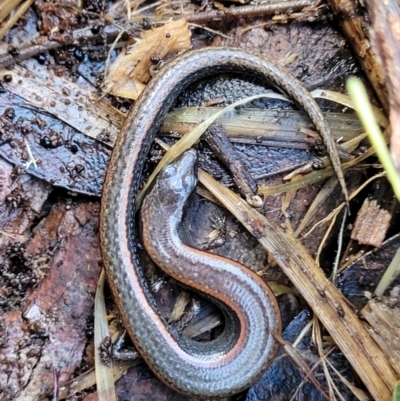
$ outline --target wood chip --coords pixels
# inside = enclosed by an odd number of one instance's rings
[[[186,307],[190,301],[190,295],[187,291],[182,291],[179,295],[174,306],[174,308],[169,319],[169,323],[177,320],[184,314]]]
[[[372,200],[366,199],[358,213],[351,235],[352,240],[357,240],[360,244],[369,245],[376,247],[380,247],[384,241],[387,230],[389,227],[392,215],[386,210],[381,208],[378,204],[376,200]]]

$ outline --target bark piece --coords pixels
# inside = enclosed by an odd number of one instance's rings
[[[51,392],[53,387],[54,372],[58,373],[60,386],[69,379],[81,361],[87,340],[86,336],[87,322],[92,313],[96,284],[100,269],[101,256],[99,250],[97,229],[98,221],[98,203],[82,202],[83,203],[61,204],[54,206],[49,216],[39,224],[34,237],[26,247],[26,253],[34,260],[45,257],[49,263],[38,274],[46,277],[29,294],[21,314],[13,319],[15,311],[5,314],[6,321],[13,321],[12,334],[26,339],[28,346],[40,340],[28,365],[28,372],[19,380],[19,370],[9,372],[0,367],[0,383],[4,383],[4,375],[13,379],[6,380],[7,399],[15,401],[34,401]],[[13,347],[13,342],[7,342],[6,348],[0,348],[0,357],[4,361],[1,366],[14,366],[12,362],[21,358],[21,347]],[[4,337],[12,328],[2,325],[0,339]],[[29,380],[23,380],[26,375]]]
[[[390,108],[391,146],[392,157],[398,170],[400,171],[400,94],[400,73],[398,68],[400,61],[400,8],[397,0],[389,0],[385,1],[368,1],[371,11],[373,23],[373,49],[377,54],[386,79],[386,88],[389,94]]]
[[[0,328],[1,336],[0,361],[0,400],[12,401],[25,400],[20,397],[21,391],[29,382],[32,371],[38,362],[40,358],[45,339],[33,334],[29,331],[27,322],[23,320],[20,310],[6,313],[2,316]],[[36,398],[29,398],[26,400],[32,400]]]
[[[358,213],[351,235],[352,240],[356,240],[361,244],[370,245],[376,247],[381,246],[385,237],[387,229],[389,228],[390,222],[392,216],[388,211],[381,208],[376,200],[372,200],[366,199]]]
[[[36,179],[25,173],[21,174],[16,173],[11,165],[0,158],[0,230],[7,236],[16,236],[23,235],[25,231],[29,228],[35,218],[37,218],[51,190],[51,186],[44,182]]]
[[[389,229],[396,224],[392,221],[392,217],[399,213],[399,205],[395,198],[390,184],[386,178],[381,178],[373,182],[371,192],[368,198],[364,202],[361,208],[358,212],[351,235],[352,240],[356,240],[361,244],[370,245],[376,247],[380,247],[384,240]],[[399,231],[396,228],[396,233]]]
[[[399,294],[400,288],[399,286],[392,289],[390,296],[375,299],[371,299],[361,313],[361,314],[371,326],[369,330],[371,335],[385,354],[396,373],[400,376],[400,292]]]
[[[381,104],[386,111],[389,108],[387,94],[383,86],[384,80],[384,76],[380,65],[372,48],[366,31],[369,26],[364,22],[369,20],[366,15],[366,11],[357,6],[355,0],[329,0],[328,2],[335,14],[345,36],[353,49]],[[372,3],[381,3],[380,1],[376,2]]]
[[[261,206],[262,202],[260,198],[256,197],[257,185],[250,173],[249,169],[229,140],[223,127],[216,125],[212,125],[206,131],[203,136],[215,154],[230,171],[233,177],[236,187],[242,196],[244,196],[248,202],[257,206]],[[260,201],[257,203],[256,198]]]
[[[36,186],[46,187],[48,191],[55,186],[86,194],[100,196],[106,168],[111,152],[110,148],[102,143],[82,134],[70,126],[47,114],[35,111],[30,107],[24,106],[21,98],[8,93],[0,93],[0,155],[8,161],[27,173],[44,180],[52,185],[48,185],[38,180],[34,180]],[[28,168],[27,163],[31,159],[28,148],[36,162],[36,167],[31,163]],[[16,193],[17,200],[23,199],[28,195]],[[38,197],[40,192],[36,191]]]

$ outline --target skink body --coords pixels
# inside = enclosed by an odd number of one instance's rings
[[[179,237],[179,229],[185,204],[196,185],[196,151],[190,150],[173,163],[162,170],[151,191],[145,199],[141,212],[143,245],[154,262],[172,277],[190,287],[216,300],[225,316],[225,327],[223,333],[214,341],[202,343],[172,335],[163,328],[158,351],[169,355],[159,355],[156,368],[163,372],[161,377],[174,387],[179,382],[179,390],[192,395],[212,397],[231,395],[249,387],[266,369],[275,355],[277,344],[272,333],[279,334],[281,325],[279,311],[274,295],[260,277],[240,264],[228,259],[190,248],[182,243]]]

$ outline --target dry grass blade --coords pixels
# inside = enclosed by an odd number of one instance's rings
[[[388,287],[399,274],[400,272],[400,248],[399,248],[396,253],[389,266],[386,270],[380,281],[379,281],[378,285],[375,290],[374,294],[378,296],[382,296],[385,291]]]
[[[333,167],[329,166],[323,170],[315,170],[308,174],[302,177],[291,182],[271,187],[259,186],[258,193],[266,196],[285,192],[296,189],[296,190],[315,183],[330,177],[334,175]],[[358,157],[348,162],[342,164],[343,171],[358,164],[361,161],[374,154],[375,150],[373,148],[369,148],[365,153]]]
[[[333,91],[317,89],[310,93],[314,98],[318,98],[330,100],[348,107],[355,109],[354,103],[349,96]],[[388,125],[388,121],[385,115],[382,110],[375,106],[372,106],[373,113],[379,125],[385,129]]]
[[[273,292],[276,297],[281,295],[284,294],[290,294],[294,295],[294,290],[285,285],[280,284],[276,282],[267,281],[270,288]]]
[[[77,377],[66,383],[60,388],[59,395],[60,400],[67,398],[71,395],[82,391],[95,385],[96,383],[96,375],[94,369],[90,369]],[[114,381],[116,381],[124,375],[127,369],[140,363],[142,360],[136,360],[138,361],[115,363],[113,366],[113,373]],[[49,397],[44,397],[38,401],[50,401]]]
[[[267,219],[249,206],[241,198],[219,183],[203,171],[199,171],[199,180],[245,227],[275,259],[284,272],[292,282],[333,338],[335,342],[347,358],[373,397],[380,401],[387,401],[391,399],[391,394],[397,380],[396,376],[388,362],[368,333],[363,325],[348,306],[339,290],[330,282],[305,249],[293,236],[286,234]]]
[[[32,4],[33,4],[34,0],[28,0],[23,4],[18,8],[18,9],[10,18],[4,25],[0,30],[0,40],[4,39],[3,38],[14,25],[18,20],[29,8]],[[19,1],[15,1],[13,2],[9,1],[8,3],[15,5],[19,4]],[[6,11],[5,7],[3,11]],[[0,14],[2,10],[0,8]],[[7,3],[6,6],[7,8]]]
[[[326,399],[329,401],[329,397],[327,395],[323,390],[320,384],[314,375],[312,370],[303,359],[297,350],[289,343],[282,338],[273,333],[275,338],[282,346],[285,352],[291,360],[305,376],[305,378],[311,382],[320,392],[324,397]]]
[[[286,192],[283,198],[281,206],[281,212],[282,216],[285,216],[288,209],[290,205],[291,201],[292,201],[296,194],[296,190],[292,190],[287,192]],[[286,221],[287,227],[291,227],[291,222],[289,218],[286,218]]]
[[[322,338],[319,321],[314,314],[313,321],[314,321],[313,328],[313,341],[317,346],[318,352],[322,365],[329,390],[330,400],[336,400],[335,393],[338,394],[339,398],[344,401],[342,395],[338,391],[331,377],[328,369],[326,365],[326,356],[324,353],[322,342]]]
[[[313,159],[308,162],[304,164],[284,177],[283,180],[290,180],[298,175],[302,175],[316,169],[312,166],[314,166],[315,159]],[[360,143],[362,141],[368,136],[365,133],[358,136],[347,141],[340,146],[349,153],[353,151]],[[329,156],[319,157],[319,163],[326,167],[332,164]]]
[[[320,262],[319,262],[322,251],[323,248],[331,232],[336,221],[337,216],[344,206],[342,204],[336,214],[335,214],[331,217],[331,221],[329,226],[324,235],[319,245],[315,258],[316,263],[320,266]],[[325,218],[318,223],[317,224],[321,223],[323,221],[330,221]],[[317,226],[315,224],[315,226],[313,228]]]
[[[306,214],[303,218],[300,224],[297,228],[295,232],[295,236],[298,237],[310,221],[316,212],[332,194],[336,187],[337,183],[336,178],[332,177],[327,181],[322,188],[318,193],[316,197],[308,209]]]
[[[298,391],[304,383],[306,379],[305,377],[298,387],[297,391],[296,392],[292,397],[290,401],[295,401],[298,399],[297,394]],[[319,360],[311,367],[311,371],[313,372],[319,365],[321,361]],[[324,356],[326,357],[329,353],[333,351],[333,348],[331,348],[331,350]],[[335,401],[335,400],[334,396],[333,398],[329,398],[330,401]]]
[[[329,233],[333,226],[335,220],[338,214],[345,205],[346,204],[342,203],[326,217],[322,220],[313,226],[304,236],[305,237],[309,235],[318,225],[330,220],[333,219],[328,230],[320,244],[318,252],[317,251],[316,261],[318,261],[320,253]],[[379,178],[385,175],[385,171],[372,177],[365,182],[355,191],[350,195],[349,200],[353,199],[357,194],[371,182],[377,178]],[[356,164],[366,158],[374,154],[375,152],[374,147],[370,147],[364,154],[348,163],[352,164]],[[349,150],[347,146],[352,140],[347,142],[343,145]],[[344,171],[347,168],[343,167]]]
[[[284,124],[279,117],[280,113],[275,109],[259,109],[243,107],[220,118],[217,123],[225,128],[231,140],[237,142],[245,140],[249,143],[272,145],[301,148],[310,148],[310,132],[315,134],[311,141],[320,136],[313,130],[313,126],[306,113],[296,110],[286,110],[281,114],[284,119]],[[161,128],[165,135],[175,132],[185,134],[191,126],[195,126],[214,114],[216,107],[184,107],[171,110],[164,119]],[[356,114],[332,113],[324,113],[324,117],[331,129],[332,134],[336,141],[339,137],[346,142],[363,133],[362,126]],[[220,102],[224,101],[221,97]]]
[[[340,230],[338,234],[338,246],[336,252],[335,260],[333,266],[331,277],[333,284],[337,285],[336,284],[336,280],[339,266],[341,253],[343,244],[343,239],[344,231],[347,215],[347,209],[345,209],[344,212],[341,225]]]
[[[223,32],[217,31],[215,30],[198,24],[192,23],[190,23],[189,26],[192,26],[207,31],[225,38],[231,40],[233,40],[233,37],[231,37],[222,33]]]
[[[295,235],[297,238],[309,222],[316,211],[330,195],[334,190],[336,186],[337,182],[336,178],[331,177],[324,185],[311,205],[308,210],[295,232]],[[342,147],[347,150],[350,151],[354,150],[355,148],[367,135],[363,134],[343,144]],[[292,175],[296,173],[293,171]],[[318,261],[318,257],[316,260]]]
[[[329,366],[346,386],[353,394],[359,401],[368,401],[371,399],[370,398],[364,391],[360,389],[355,386],[350,382],[342,375],[340,373],[330,362],[329,359],[326,359],[326,362]]]
[[[324,245],[335,223],[337,217],[341,211],[347,204],[343,203],[336,208],[327,216],[314,225],[304,236],[305,237],[309,235],[317,226],[331,220],[331,222],[319,246],[315,259],[317,264],[319,264],[319,259]],[[369,183],[378,178],[385,176],[385,171],[372,177],[365,182],[350,195],[349,200],[353,199],[360,191],[366,187]],[[345,267],[341,267],[337,273],[340,273]]]
[[[109,366],[104,365],[101,360],[99,347],[101,346],[103,340],[110,335],[109,332],[104,296],[104,290],[105,273],[103,269],[98,282],[95,298],[95,303],[94,318],[95,322],[94,329],[95,363],[95,369],[98,399],[100,401],[117,401],[114,384],[114,380],[112,364],[111,361]]]
[[[383,135],[375,118],[371,105],[364,87],[358,79],[354,77],[350,77],[347,82],[347,88],[353,100],[360,119],[369,137],[371,143],[375,149],[378,157],[383,167],[387,173],[387,178],[391,185],[398,200],[400,200],[400,175],[389,153],[387,145],[386,131]],[[395,127],[392,126],[392,132]]]
[[[345,203],[342,203],[334,209],[330,214],[320,221],[313,226],[304,236],[305,237],[311,234],[311,233],[317,226],[326,222],[338,215],[338,214],[342,209],[345,205]],[[386,175],[386,173],[382,172],[370,178],[354,191],[350,196],[350,200],[354,198],[357,194],[374,180],[378,178],[380,178]]]
[[[312,210],[314,210],[333,189],[336,182],[336,180],[329,180],[325,185],[323,189],[322,189],[310,208],[303,220],[301,224],[296,231],[296,235],[299,235],[301,231],[302,231],[309,220],[310,219]],[[362,134],[346,142],[341,145],[343,149],[347,150],[348,152],[352,152],[356,148],[360,142],[364,140],[367,136],[366,134]],[[290,176],[292,176],[296,174],[295,170]],[[360,158],[357,162],[362,160]],[[345,167],[342,168],[345,169]]]
[[[4,1],[0,2],[0,22],[1,22],[9,15],[12,10],[20,4],[22,0],[11,0],[9,1]]]
[[[313,324],[313,320],[310,320],[307,324],[302,330],[296,339],[293,343],[292,345],[295,349],[301,341],[308,332],[311,328],[312,329]]]
[[[136,203],[136,210],[140,207],[144,195],[157,175],[164,166],[170,163],[186,150],[190,148],[201,136],[209,126],[215,122],[221,115],[236,107],[247,103],[253,100],[261,98],[275,98],[280,95],[266,93],[266,94],[252,96],[238,101],[222,109],[207,119],[183,137],[168,150],[151,175],[143,188],[138,195]]]

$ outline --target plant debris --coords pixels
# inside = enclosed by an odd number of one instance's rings
[[[191,45],[191,36],[186,19],[181,19],[147,31],[143,31],[140,38],[134,44],[123,50],[109,69],[108,75],[104,78],[104,91],[113,95],[133,99],[137,99],[152,75],[156,73],[159,63],[165,61],[166,57],[171,56],[183,50],[187,50]]]

